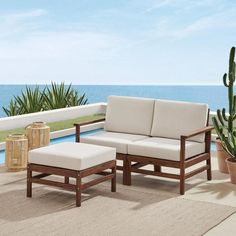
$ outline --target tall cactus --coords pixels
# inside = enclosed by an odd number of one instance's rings
[[[236,65],[234,60],[235,56],[235,47],[232,47],[230,52],[229,61],[229,68],[228,75],[226,72],[223,76],[223,82],[224,86],[228,88],[228,102],[229,106],[228,109],[229,113],[228,117],[226,114],[226,110],[224,107],[222,110],[218,109],[217,112],[217,118],[215,117],[212,118],[213,123],[217,134],[219,138],[222,142],[223,147],[227,153],[229,153],[232,158],[236,161],[236,132],[234,131],[233,122],[236,118],[236,95],[234,95],[234,84],[236,75],[235,71]]]

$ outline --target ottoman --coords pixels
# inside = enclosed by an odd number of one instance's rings
[[[65,142],[36,149],[29,151],[27,170],[27,197],[32,197],[32,183],[35,183],[53,186],[76,192],[76,206],[81,206],[81,191],[95,185],[108,180],[111,180],[111,191],[116,192],[116,149],[114,148],[82,143],[73,143]],[[100,177],[85,183],[81,183],[81,178],[92,175],[97,173]],[[44,178],[50,175],[64,176],[63,182],[49,180]],[[76,178],[75,184],[70,183],[70,178]],[[31,171],[41,173],[33,176]]]

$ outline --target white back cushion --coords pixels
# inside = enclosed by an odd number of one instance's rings
[[[151,136],[164,137],[169,138],[180,139],[180,135],[185,135],[202,128],[206,126],[207,122],[208,110],[208,104],[203,104],[193,103],[173,101],[163,100],[156,100],[155,103],[153,123],[152,127]],[[195,136],[189,139],[190,140],[200,142],[204,142],[205,134],[201,135]]]
[[[151,135],[151,130],[153,117],[154,103],[155,101],[151,99],[139,98],[130,97],[112,96],[108,96],[108,102],[106,114],[106,120],[104,129],[107,131],[118,132],[129,133],[134,134]]]

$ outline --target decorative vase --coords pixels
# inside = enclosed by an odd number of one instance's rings
[[[235,162],[232,158],[228,158],[226,161],[228,168],[230,176],[231,182],[231,183],[236,184],[236,160]]]
[[[24,134],[10,134],[6,139],[5,159],[6,168],[7,166],[9,172],[10,171],[16,171],[25,170],[27,166],[28,150],[28,140]]]
[[[26,135],[28,139],[29,149],[30,150],[41,147],[49,145],[50,141],[50,127],[45,124],[47,123],[43,122],[33,122],[33,123],[27,126],[26,129]]]
[[[219,171],[223,173],[227,173],[228,174],[229,172],[228,167],[226,163],[226,159],[230,158],[229,154],[224,150],[222,146],[222,142],[220,140],[216,140],[216,147],[217,153],[218,165]]]

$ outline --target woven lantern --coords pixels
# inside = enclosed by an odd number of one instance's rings
[[[34,122],[26,127],[26,135],[28,139],[28,146],[29,150],[45,146],[48,146],[50,143],[50,127],[45,124],[47,123],[43,122]]]
[[[6,139],[5,158],[5,164],[9,171],[18,171],[26,169],[27,165],[28,151],[28,141],[27,137],[23,134],[10,134]]]

